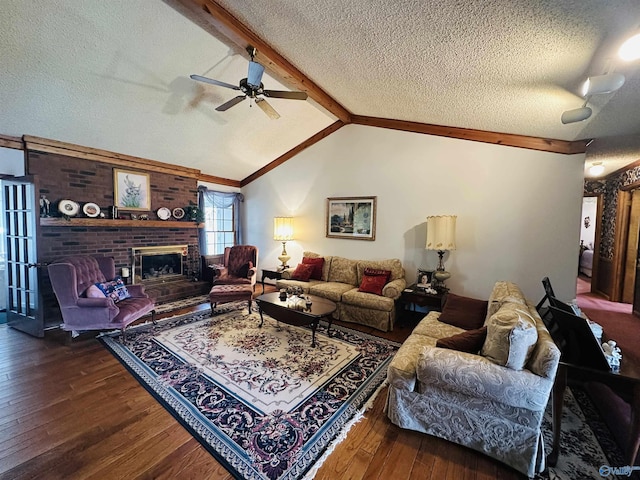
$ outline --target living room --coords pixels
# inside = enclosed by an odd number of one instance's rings
[[[273,238],[273,217],[294,216],[294,238],[286,244],[292,267],[302,261],[304,250],[359,259],[401,259],[408,285],[415,282],[417,269],[436,270],[438,252],[426,249],[426,217],[432,215],[457,215],[456,247],[443,258],[451,277],[446,284],[454,294],[486,299],[498,279],[517,283],[527,298],[536,300],[543,295],[540,279],[550,276],[559,299],[574,300],[585,171],[594,160],[606,163],[610,173],[638,159],[637,123],[616,122],[637,100],[631,92],[638,83],[635,67],[626,67],[627,83],[614,95],[603,100],[593,97],[594,116],[582,123],[561,124],[561,113],[585,102],[571,87],[588,74],[602,73],[601,51],[593,63],[586,62],[598,49],[592,45],[584,51],[576,71],[558,73],[559,85],[539,90],[563,90],[560,96],[544,106],[554,120],[553,134],[532,134],[538,124],[532,119],[544,94],[539,92],[517,109],[509,103],[478,106],[474,92],[464,97],[474,108],[457,122],[446,123],[443,112],[461,102],[450,102],[437,107],[423,97],[438,97],[439,86],[431,86],[430,95],[417,94],[416,103],[423,103],[421,120],[390,113],[389,118],[404,118],[403,128],[387,128],[377,103],[393,103],[405,74],[396,75],[397,82],[352,105],[353,121],[345,122],[323,104],[269,99],[282,118],[270,120],[259,108],[250,108],[247,101],[223,113],[213,109],[236,94],[215,86],[193,86],[187,75],[195,73],[232,82],[246,75],[248,56],[241,47],[228,45],[211,35],[212,26],[201,29],[174,8],[179,2],[160,3],[127,13],[127,7],[83,9],[66,5],[58,15],[42,3],[40,15],[51,19],[31,28],[32,14],[13,1],[10,12],[1,23],[6,51],[20,49],[29,62],[13,61],[16,68],[0,76],[0,97],[5,114],[0,121],[2,174],[13,175],[16,162],[26,155],[25,173],[35,175],[53,202],[68,198],[80,203],[95,202],[105,209],[113,203],[112,169],[122,167],[99,158],[78,158],[77,151],[92,149],[109,153],[110,162],[130,156],[153,163],[131,161],[126,167],[150,175],[153,192],[149,215],[155,221],[159,207],[183,207],[196,199],[197,186],[243,193],[244,201],[241,206],[243,241],[259,247],[259,267],[276,267],[283,244]],[[376,196],[375,241],[327,238],[327,198]],[[135,49],[141,35],[117,31],[124,41],[115,39],[103,17],[116,17],[132,30],[152,17],[158,24],[143,36],[161,43],[147,59]],[[171,38],[163,38],[155,29],[167,31],[168,17],[176,24],[176,38],[191,31],[190,66]],[[100,190],[63,186],[76,172],[102,170]],[[504,119],[483,123],[472,117],[490,116],[491,109],[509,111],[517,125],[533,124],[531,130],[521,131]],[[170,233],[165,243],[198,243],[196,230],[179,229]],[[188,185],[172,197],[170,173],[159,171],[154,161],[188,179]],[[630,30],[633,7],[626,4],[608,15]],[[61,250],[50,249],[57,240],[42,247],[45,262],[73,251],[79,243],[71,243]],[[266,88],[300,89],[269,71],[264,78]],[[81,244],[92,228],[46,227],[42,230],[48,234],[71,230]],[[47,45],[46,38],[55,38],[77,21],[82,37],[70,37]],[[145,240],[125,227],[123,252]],[[180,64],[159,77],[152,67],[162,62],[161,49],[167,53],[164,62]],[[82,77],[81,88],[74,88],[74,74],[87,68],[96,85]],[[249,6],[226,6],[237,18],[251,17]],[[117,252],[117,268],[131,268],[128,254]],[[154,96],[154,106],[134,106],[137,97]],[[57,141],[76,152],[68,157],[53,148]],[[157,116],[143,123],[137,109],[153,111]],[[43,65],[30,84],[27,70],[39,62]],[[118,240],[118,228],[110,226],[103,239]],[[104,102],[113,95],[121,97],[116,107],[108,108]],[[136,124],[129,123],[125,104],[129,102]],[[67,92],[47,101],[49,89]],[[145,232],[142,236],[165,235],[164,229]],[[28,28],[36,32],[24,39],[18,32]],[[86,34],[97,25],[97,41]],[[112,49],[102,45],[106,40],[117,43]],[[34,145],[37,137],[50,151]],[[446,124],[449,135],[436,129]],[[586,12],[580,20],[590,26]],[[526,88],[514,96],[527,97]],[[362,56],[377,57],[362,49]],[[202,2],[183,2],[192,7]],[[65,163],[73,172],[63,172]]]

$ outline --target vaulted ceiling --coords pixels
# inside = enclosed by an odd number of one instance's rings
[[[640,2],[628,0],[457,1],[317,0],[273,0],[267,3],[244,0],[159,0],[102,2],[58,0],[4,0],[0,20],[0,135],[33,135],[199,169],[204,174],[246,183],[274,162],[284,161],[298,151],[346,123],[368,124],[554,151],[583,151],[587,139],[640,134],[638,62],[626,65],[615,58],[618,45],[638,29]],[[258,47],[257,59],[268,68],[263,80],[265,88],[305,90],[309,100],[268,99],[282,117],[273,121],[249,100],[220,113],[214,108],[237,95],[237,91],[193,81],[188,76],[195,73],[235,85],[247,75],[247,44]],[[593,116],[584,122],[564,125],[559,121],[563,111],[583,106],[578,89],[586,77],[611,71],[623,72],[627,80],[618,92],[590,98]]]

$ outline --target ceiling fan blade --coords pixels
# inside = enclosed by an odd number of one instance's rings
[[[261,85],[261,81],[264,71],[264,66],[254,61],[250,61],[249,66],[247,79],[247,83],[255,87],[259,87]]]
[[[246,99],[246,95],[241,95],[236,97],[235,97],[214,109],[217,111],[225,111],[237,104]]]
[[[269,97],[276,98],[292,99],[301,100],[305,100],[309,97],[306,92],[296,91],[288,91],[268,90],[264,90],[264,94]]]
[[[280,118],[280,116],[266,100],[262,98],[256,98],[255,103],[272,119],[276,119]]]
[[[220,86],[236,90],[240,90],[240,87],[227,83],[213,79],[212,79],[198,75],[193,74],[189,76],[191,79],[202,82]]]

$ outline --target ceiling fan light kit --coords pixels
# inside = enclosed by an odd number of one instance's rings
[[[613,92],[621,88],[625,81],[624,75],[617,73],[610,73],[602,75],[589,77],[583,85],[582,94],[583,97],[599,94],[604,94]]]
[[[224,82],[194,74],[190,76],[191,79],[235,90],[241,91],[244,95],[239,95],[219,106],[214,110],[219,111],[225,111],[246,99],[248,97],[254,100],[260,109],[272,119],[277,119],[281,117],[274,108],[266,101],[265,97],[299,100],[306,100],[308,96],[306,92],[296,91],[291,91],[269,90],[265,89],[261,81],[265,69],[264,66],[253,60],[258,51],[253,46],[248,46],[246,51],[250,54],[250,59],[247,77],[240,80],[239,85],[237,86]]]
[[[576,123],[588,119],[592,114],[592,108],[585,106],[579,108],[571,110],[566,111],[562,114],[561,119],[562,123],[565,124]]]
[[[594,162],[589,169],[589,173],[594,176],[598,176],[602,174],[604,172],[605,168],[603,164],[603,162]]]

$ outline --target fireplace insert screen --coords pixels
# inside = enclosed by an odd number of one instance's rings
[[[151,279],[169,275],[182,275],[182,258],[181,254],[171,253],[166,254],[146,255],[142,256],[142,279]]]

